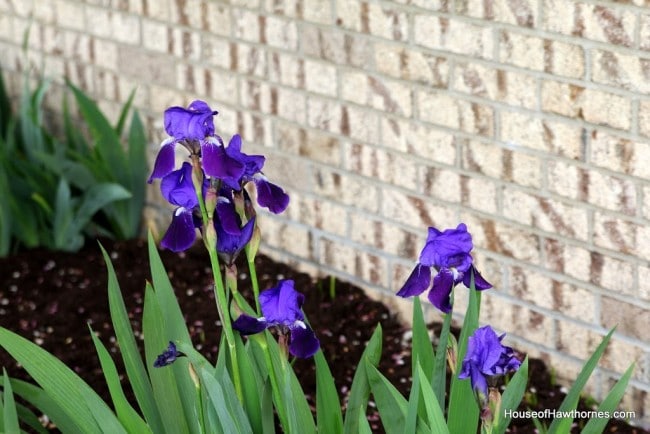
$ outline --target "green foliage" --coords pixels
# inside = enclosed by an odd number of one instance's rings
[[[125,105],[117,125],[113,128],[99,109],[84,93],[70,84],[69,87],[76,101],[83,123],[79,123],[70,113],[68,104],[64,101],[63,126],[63,137],[59,137],[50,131],[44,120],[42,104],[49,86],[48,80],[41,80],[32,91],[26,79],[20,98],[17,113],[13,112],[4,81],[0,75],[0,192],[5,204],[0,210],[0,256],[4,256],[21,247],[31,248],[41,246],[55,250],[75,251],[82,247],[87,236],[103,235],[121,239],[136,237],[140,232],[147,170],[145,150],[146,144],[144,129],[137,112],[133,112],[128,133],[122,141],[125,119],[130,110],[133,94]],[[85,138],[83,130],[88,130],[90,139]]]

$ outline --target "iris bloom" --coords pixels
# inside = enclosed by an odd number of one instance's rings
[[[161,242],[162,246],[176,252],[184,251],[190,247],[194,243],[196,235],[196,229],[201,226],[200,219],[195,216],[195,210],[198,210],[199,206],[198,200],[192,180],[192,167],[189,163],[185,162],[179,170],[173,171],[166,175],[161,182],[161,191],[164,198],[169,202],[177,207],[174,212],[171,223]],[[208,187],[206,182],[203,189]]]
[[[430,226],[426,243],[422,251],[417,265],[402,288],[397,292],[398,296],[404,297],[417,296],[429,289],[428,297],[431,303],[443,312],[448,313],[452,310],[450,295],[454,286],[461,282],[466,286],[470,287],[472,273],[474,277],[475,289],[482,290],[491,288],[491,284],[484,280],[473,265],[473,260],[470,253],[473,248],[472,239],[465,224],[461,223],[456,229],[447,229],[442,232]],[[432,278],[432,272],[435,268],[437,274]]]
[[[154,362],[154,367],[158,367],[156,368],[167,366],[173,363],[177,358],[186,355],[181,352],[177,351],[175,344],[171,341],[170,341],[167,348],[164,352],[157,356],[156,360]]]
[[[472,387],[475,392],[480,399],[483,402],[488,395],[488,378],[501,375],[518,370],[521,363],[514,355],[512,348],[502,345],[501,341],[505,335],[497,336],[493,329],[489,326],[485,326],[478,329],[469,337],[467,352],[462,364],[462,368],[458,378],[463,379],[470,378]]]
[[[251,181],[256,185],[257,193],[257,200],[259,205],[268,209],[273,213],[278,214],[284,211],[288,205],[289,201],[289,197],[282,188],[268,181],[261,171],[265,161],[265,157],[258,155],[248,155],[241,152],[242,141],[240,136],[236,134],[231,139],[228,145],[225,149],[225,152],[230,159],[238,162],[245,167],[240,177],[236,179],[232,178],[228,179],[224,178],[224,183],[234,190],[239,191],[244,184]]]
[[[230,159],[226,154],[215,133],[213,118],[218,112],[211,109],[205,101],[195,100],[186,108],[176,106],[168,108],[164,114],[164,121],[165,129],[170,138],[164,141],[155,161],[153,171],[148,181],[150,184],[154,179],[162,178],[174,170],[175,164],[175,147],[178,143],[185,147],[193,154],[201,156],[203,169],[207,175],[219,178],[224,177],[241,177],[244,167],[240,162]]]
[[[270,327],[276,327],[284,334],[290,333],[289,352],[296,357],[307,358],[312,356],[318,351],[320,344],[313,331],[304,321],[304,316],[301,310],[305,297],[294,289],[294,280],[283,280],[275,287],[261,292],[259,296],[263,317],[256,318],[243,314],[233,322],[233,328],[237,330],[243,335],[256,334]]]

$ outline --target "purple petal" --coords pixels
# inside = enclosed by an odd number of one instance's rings
[[[164,352],[157,356],[156,360],[154,362],[153,366],[157,368],[170,365],[179,357],[185,354],[178,352],[174,343],[170,341],[167,348]]]
[[[241,314],[232,324],[232,327],[236,330],[243,335],[249,335],[258,333],[264,330],[268,327],[267,321],[262,318],[256,318],[249,316],[245,314]]]
[[[211,110],[205,102],[197,100],[190,104],[188,109],[181,107],[171,107],[166,110],[164,114],[164,122],[166,132],[177,140],[194,140],[199,141],[214,134],[213,116],[218,113]]]
[[[294,290],[294,280],[282,280],[276,287],[263,291],[259,296],[260,303],[262,312],[268,323],[277,324],[291,325],[298,321],[304,320],[304,317],[300,309],[304,301],[304,296],[300,293]]]
[[[291,336],[289,348],[289,352],[293,355],[300,358],[308,358],[313,356],[317,352],[320,347],[320,342],[311,328],[300,321],[291,328]]]
[[[485,399],[488,395],[488,386],[487,381],[483,373],[475,366],[470,362],[470,369],[469,367],[472,388],[481,398],[481,400]]]
[[[219,197],[216,208],[216,212],[219,224],[225,232],[231,235],[241,235],[241,227],[240,229],[241,220],[236,211],[234,204],[228,199],[223,197]]]
[[[287,208],[289,201],[289,196],[285,193],[283,189],[276,185],[269,182],[264,177],[260,177],[254,179],[257,189],[258,195],[257,200],[259,205],[267,208],[273,213],[278,214],[282,212]]]
[[[220,253],[225,254],[231,257],[228,262],[232,262],[240,251],[242,250],[251,239],[255,225],[255,217],[247,222],[238,235],[233,235],[223,230],[219,224],[216,225],[217,235],[217,251]]]
[[[203,168],[206,174],[211,177],[215,177],[221,180],[232,189],[237,190],[241,190],[240,181],[245,169],[244,164],[234,159],[227,155],[223,146],[212,142],[203,142],[201,148]]]
[[[175,146],[176,142],[171,142],[162,145],[157,156],[154,164],[154,168],[147,182],[152,183],[154,179],[161,178],[172,172],[175,166]]]
[[[420,264],[418,264],[412,272],[403,287],[395,294],[401,297],[408,297],[420,295],[423,292],[429,288],[431,281],[431,268]]]
[[[192,167],[190,163],[185,162],[179,170],[173,171],[164,177],[161,182],[161,191],[164,198],[173,205],[179,206],[187,209],[191,209],[198,206],[198,200],[192,180]]]
[[[192,211],[191,209],[186,209],[181,207],[175,211],[170,225],[161,242],[161,246],[176,252],[187,250],[194,243],[196,235],[196,229]]]
[[[454,283],[453,273],[449,270],[444,268],[433,278],[433,285],[428,295],[430,302],[436,307],[444,313],[448,313],[452,310],[452,306],[450,302],[450,296]]]
[[[485,290],[493,287],[492,285],[483,278],[475,267],[472,265],[469,269],[465,274],[463,279],[463,283],[467,288],[471,288],[471,274],[474,273],[474,282],[476,290]]]
[[[235,134],[231,139],[227,148],[226,149],[226,153],[232,158],[242,163],[245,167],[244,176],[251,177],[258,173],[262,170],[265,161],[265,157],[260,155],[248,155],[241,152],[241,135]]]
[[[473,247],[471,235],[468,233],[465,225],[461,223],[456,229],[448,229],[442,232],[434,228],[429,228],[429,234],[426,244],[421,253],[419,262],[425,265],[433,266],[437,268],[455,268],[464,273],[472,263],[472,259],[469,254]]]

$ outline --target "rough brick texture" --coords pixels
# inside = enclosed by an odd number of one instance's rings
[[[478,266],[497,287],[485,295],[481,320],[507,332],[512,344],[552,363],[560,376],[569,381],[609,327],[618,324],[617,332],[589,391],[598,396],[633,361],[637,365],[625,403],[642,422],[650,423],[650,320],[650,15],[647,1],[505,0],[399,0],[195,0],[50,1],[0,0],[0,50],[3,71],[16,96],[22,74],[44,65],[57,90],[46,102],[58,111],[64,75],[100,101],[101,107],[114,117],[135,86],[135,104],[145,116],[155,142],[163,138],[161,112],[165,107],[203,98],[220,110],[216,126],[225,137],[240,131],[249,150],[268,155],[267,174],[292,193],[290,209],[282,216],[263,215],[264,251],[311,272],[332,273],[361,285],[378,297],[390,301],[415,263],[430,224],[443,229],[464,220],[473,232]],[[162,231],[168,214],[153,192],[147,216]],[[21,48],[24,34],[30,29],[26,52]],[[430,319],[441,319],[431,310]]]

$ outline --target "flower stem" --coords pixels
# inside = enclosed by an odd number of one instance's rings
[[[254,297],[256,310],[257,315],[261,315],[261,308],[259,298],[259,286],[258,279],[254,262],[254,259],[247,255],[249,270]]]

